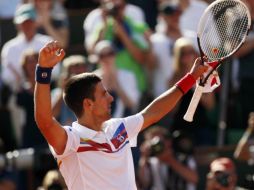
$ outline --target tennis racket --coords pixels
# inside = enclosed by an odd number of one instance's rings
[[[239,0],[216,0],[211,4],[207,7],[200,19],[197,32],[197,41],[203,65],[204,63],[204,57],[207,57],[207,62],[212,62],[211,68],[206,75],[200,78],[199,85],[197,85],[190,103],[186,113],[184,116],[184,120],[191,122],[193,121],[193,117],[201,97],[206,83],[208,78],[225,60],[231,56],[239,49],[246,39],[249,30],[251,25],[251,18],[250,13],[247,7],[244,3]]]

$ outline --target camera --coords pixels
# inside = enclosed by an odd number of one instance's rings
[[[154,136],[150,142],[150,154],[151,158],[152,156],[156,156],[163,152],[165,147],[163,140],[163,138],[162,140],[159,136],[155,136],[155,138]]]
[[[222,186],[224,187],[228,187],[229,185],[229,176],[231,176],[227,173],[223,172],[217,172],[216,176],[215,177],[216,181]]]
[[[40,149],[36,150],[32,148],[25,148],[27,149],[22,149],[10,151],[5,154],[0,154],[0,170],[5,169],[10,169],[8,170],[16,169],[20,170],[25,169],[30,169],[32,168],[36,170],[48,170],[56,167],[56,163],[54,158],[51,155],[49,149]]]
[[[104,9],[105,9],[107,14],[114,17],[118,16],[120,8],[121,8],[121,6],[116,4],[112,2],[109,2],[104,5]]]

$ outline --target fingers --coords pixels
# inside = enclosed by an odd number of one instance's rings
[[[59,61],[63,59],[65,55],[65,51],[62,49],[61,48],[59,52],[58,50],[58,54],[57,54]]]
[[[65,52],[61,47],[58,41],[52,41],[48,43],[40,50],[39,55],[38,63],[43,67],[53,67],[64,58],[65,54]]]
[[[43,47],[42,51],[48,54],[60,56],[64,53],[64,51],[61,47],[59,42],[57,41],[52,41],[48,43]]]
[[[208,60],[207,56],[203,56],[203,60],[204,62],[208,62]]]

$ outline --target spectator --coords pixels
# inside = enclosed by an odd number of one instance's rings
[[[210,165],[210,170],[208,174],[207,173],[206,190],[235,190],[239,189],[240,190],[240,188],[236,187],[237,183],[237,173],[234,162],[229,158],[224,157],[220,157],[212,161],[212,162]]]
[[[198,175],[196,169],[196,163],[193,157],[192,152],[193,147],[191,142],[189,138],[179,133],[174,137],[170,135],[168,131],[164,128],[158,126],[148,129],[145,133],[145,140],[141,146],[141,155],[139,173],[139,178],[141,185],[144,190],[154,189],[159,190],[164,190],[168,189],[177,190],[191,190],[196,189],[196,185],[198,181]]]
[[[32,4],[22,4],[17,10],[15,14],[14,22],[19,30],[18,35],[14,38],[6,43],[3,47],[1,55],[2,63],[2,77],[3,81],[11,87],[15,92],[24,80],[24,75],[20,64],[22,53],[27,49],[33,49],[37,51],[47,42],[52,39],[48,36],[37,34],[36,31],[37,30],[35,21],[36,19],[36,13],[34,8]]]
[[[64,104],[63,97],[63,90],[65,83],[71,76],[82,73],[86,72],[91,71],[90,65],[86,58],[87,57],[85,57],[81,55],[72,55],[68,57],[66,57],[63,61],[63,65],[61,75],[58,82],[58,87],[52,90],[52,100],[53,114],[56,119],[63,125],[69,125],[76,120],[76,118],[71,110]]]
[[[151,41],[152,45],[157,61],[158,65],[154,71],[153,88],[153,95],[156,96],[165,91],[168,87],[168,83],[172,76],[172,65],[173,47],[176,40],[182,36],[179,26],[179,21],[181,13],[179,7],[169,2],[161,3],[159,7],[160,16],[165,22],[166,26],[165,31],[157,32],[151,36]]]
[[[95,52],[99,59],[98,61],[99,67],[95,72],[97,75],[102,77],[102,82],[104,85],[114,98],[114,102],[112,105],[112,116],[116,118],[128,116],[134,113],[137,109],[140,96],[140,93],[137,86],[137,82],[135,77],[133,73],[127,70],[117,69],[115,65],[115,52],[110,42],[108,41],[102,41],[97,44],[95,48]]]
[[[85,37],[85,46],[88,51],[91,49],[91,39],[94,32],[96,32],[96,27],[99,25],[103,24],[103,22],[105,22],[107,15],[108,14],[105,6],[103,5],[109,0],[100,0],[100,7],[93,10],[87,15],[84,21],[83,26]],[[138,7],[134,5],[126,3],[125,0],[123,0],[124,12],[125,16],[129,17],[138,22],[145,22],[144,18],[144,14],[142,10]]]
[[[191,123],[184,120],[183,117],[187,109],[193,94],[192,90],[185,95],[179,104],[175,107],[173,115],[171,117],[173,118],[171,126],[171,131],[178,130],[183,130],[192,134],[193,142],[197,145],[212,145],[213,141],[209,127],[208,113],[214,109],[216,102],[215,98],[214,93],[208,93],[203,95],[195,113],[193,121]],[[173,84],[178,80],[190,69],[192,60],[195,60],[198,55],[195,49],[191,40],[187,38],[183,37],[178,39],[175,43],[173,51],[174,58],[173,61],[173,73],[172,78],[169,83],[169,87]]]
[[[194,45],[197,50],[198,48],[198,43],[197,45],[196,35],[198,23],[201,16],[207,5],[204,1],[200,0],[176,0],[172,1],[164,0],[159,0],[160,5],[161,4],[170,4],[173,6],[178,7],[181,12],[181,14],[179,18],[177,23],[178,27],[182,36],[190,38],[193,42]],[[158,23],[156,27],[156,31],[159,32],[163,32],[167,31],[168,25],[167,20],[166,22],[164,18],[158,17]]]
[[[24,73],[20,63],[23,52],[27,49],[32,49],[37,52],[43,45],[52,39],[48,36],[39,34],[35,31],[37,30],[36,25],[36,13],[34,8],[32,4],[22,4],[17,10],[14,18],[14,22],[17,27],[19,32],[17,36],[6,43],[3,47],[1,54],[1,61],[2,65],[1,76],[4,83],[14,92],[18,91],[25,79]],[[15,95],[10,97],[9,109],[11,113],[13,124],[15,131],[16,136],[18,143],[20,143],[21,135],[21,129],[25,119],[24,111],[16,105],[16,99]],[[54,73],[56,73],[57,69],[54,69]]]
[[[66,11],[64,7],[62,5],[58,0],[29,0],[34,4],[35,10],[36,8],[37,17],[36,21],[39,33],[48,35],[52,37],[54,39],[59,41],[62,47],[66,48],[67,46],[68,48],[69,38],[69,23]]]
[[[102,40],[107,40],[111,41],[116,51],[116,62],[117,68],[125,69],[130,71],[135,74],[136,79],[138,83],[138,87],[141,93],[147,90],[145,67],[148,67],[148,58],[150,53],[149,44],[149,40],[150,31],[147,26],[143,23],[138,23],[129,18],[124,16],[124,0],[110,0],[105,3],[104,7],[111,7],[109,6],[117,7],[116,12],[113,16],[108,15],[103,26],[100,26],[97,34],[95,34],[94,42],[93,48],[96,44],[96,43]]]
[[[198,26],[198,23],[200,18],[208,5],[204,0],[178,0],[181,7],[181,9],[183,12],[180,19],[180,27],[183,32],[189,32],[193,33],[190,35],[195,35],[195,39]]]

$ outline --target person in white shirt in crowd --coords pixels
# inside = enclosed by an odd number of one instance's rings
[[[190,38],[195,46],[195,47],[198,51],[198,46],[196,38],[197,29],[199,20],[208,5],[205,1],[201,0],[162,0],[158,3],[163,3],[170,2],[171,4],[179,6],[182,13],[180,17],[179,24],[179,28],[183,36],[186,37]],[[156,27],[156,31],[164,31],[166,27],[167,29],[167,24],[163,18],[162,20],[159,16],[158,21],[158,23]]]
[[[154,98],[160,94],[165,91],[168,87],[169,81],[171,79],[173,71],[172,64],[173,60],[173,47],[176,40],[182,36],[179,26],[179,20],[181,15],[181,11],[179,6],[170,2],[164,2],[159,5],[159,16],[165,23],[165,27],[164,31],[158,31],[152,35],[150,39],[152,44],[152,48],[157,60],[157,66],[154,71],[153,84],[153,91]]]
[[[18,33],[16,37],[5,43],[2,49],[1,54],[1,76],[2,80],[14,93],[18,91],[21,86],[25,81],[25,77],[21,66],[22,53],[28,49],[31,49],[38,52],[43,45],[53,39],[49,36],[43,35],[37,33],[36,22],[36,13],[34,8],[32,4],[23,4],[18,7],[15,13],[14,22],[18,29]],[[24,120],[25,117],[22,109],[19,108],[15,103],[15,94],[10,100],[10,105],[9,105],[12,115],[13,124],[16,131],[15,132],[19,141],[20,141],[21,135],[22,127],[25,121]],[[56,78],[58,74],[57,71],[57,66],[54,70],[54,77]]]
[[[207,7],[209,5],[203,0],[179,0],[179,5],[181,6],[182,14],[180,20],[180,28],[183,32],[191,32],[196,38],[196,34],[198,26],[198,22],[199,22],[201,16]]]
[[[27,49],[32,49],[35,51],[39,51],[44,44],[52,39],[50,36],[38,34],[36,30],[37,30],[36,23],[36,12],[32,4],[21,4],[18,8],[15,14],[14,21],[17,27],[18,31],[17,36],[9,41],[4,45],[1,53],[2,69],[2,73],[1,73],[3,81],[11,87],[15,91],[24,80],[24,74],[20,63],[23,52]]]
[[[107,10],[106,12],[105,7],[102,6],[108,0],[100,0],[101,6],[93,10],[87,15],[84,21],[83,26],[85,38],[84,44],[87,50],[89,51],[91,48],[91,43],[89,40],[97,28],[97,27],[103,23],[107,16]],[[124,2],[125,7],[124,8],[124,14],[129,17],[133,20],[137,22],[145,22],[144,14],[142,10],[142,9],[137,6],[130,4],[126,3],[125,0],[123,0]]]
[[[151,102],[147,107],[137,114],[128,117],[120,118],[111,118],[111,104],[114,100],[104,86],[100,77],[93,73],[85,73],[74,76],[68,80],[65,87],[64,94],[64,99],[66,103],[73,111],[77,117],[77,121],[70,126],[63,126],[56,121],[52,114],[50,91],[50,79],[52,68],[65,57],[65,52],[59,45],[58,41],[52,41],[44,46],[40,51],[36,73],[35,102],[35,119],[40,130],[49,144],[52,152],[58,163],[59,168],[65,180],[68,189],[75,190],[85,189],[90,190],[112,189],[131,190],[137,189],[135,181],[133,162],[131,152],[131,146],[135,146],[135,140],[140,131],[144,130],[151,125],[157,122],[174,107],[184,94],[188,92],[196,82],[196,80],[208,70],[208,67],[201,64],[201,58],[196,59],[192,69],[179,81],[175,85]]]

